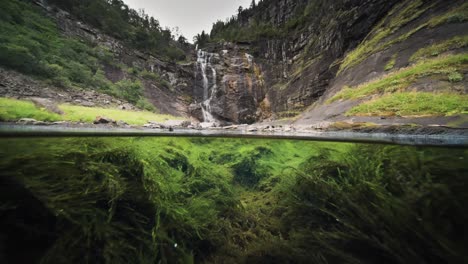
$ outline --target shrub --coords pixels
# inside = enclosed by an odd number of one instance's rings
[[[463,75],[458,72],[454,71],[456,72],[451,72],[448,76],[448,80],[451,82],[456,83],[454,82],[459,82],[463,80]]]
[[[153,112],[156,111],[156,107],[146,99],[145,98],[141,98],[137,101],[136,105],[138,108],[149,111]]]
[[[143,87],[140,81],[133,81],[126,79],[125,79],[115,83],[115,87],[117,95],[122,98],[125,99],[131,103],[135,104],[141,99],[143,91]]]

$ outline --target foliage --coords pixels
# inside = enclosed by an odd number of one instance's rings
[[[136,106],[141,109],[152,112],[155,112],[157,110],[155,106],[148,101],[148,99],[142,98],[141,98],[136,102]]]
[[[176,45],[171,32],[168,28],[163,29],[155,18],[149,16],[143,10],[137,11],[129,8],[122,0],[114,0],[110,1],[102,0],[83,0],[79,1],[73,0],[50,0],[49,2],[72,13],[80,19],[100,29],[105,33],[123,41],[130,46],[166,57],[172,60],[180,60],[185,58],[185,53],[180,49]]]
[[[429,76],[444,75],[446,76],[459,69],[466,69],[468,62],[468,54],[460,54],[458,55],[451,55],[430,60],[424,60],[414,65],[386,75],[379,79],[371,81],[353,88],[348,88],[344,89],[327,101],[330,103],[342,99],[346,100],[362,98],[363,97],[374,94],[388,92],[393,92],[406,89],[420,78]]]
[[[284,203],[290,207],[283,217],[283,232],[289,232],[295,255],[304,257],[305,261],[315,263],[426,263],[436,259],[440,261],[458,262],[465,258],[465,252],[456,244],[468,242],[457,234],[458,223],[467,217],[466,212],[461,212],[466,195],[458,186],[467,168],[456,161],[456,157],[462,158],[467,153],[461,150],[451,155],[449,150],[427,149],[417,153],[413,148],[370,146],[358,146],[344,157],[333,161],[333,152],[323,152],[313,159],[322,160],[322,163],[311,160],[305,163],[302,171],[298,172],[298,177]],[[323,158],[330,161],[323,162]],[[432,249],[429,253],[426,248]]]
[[[404,26],[418,18],[437,3],[435,2],[431,4],[419,0],[417,1],[407,1],[395,6],[388,16],[380,22],[360,45],[346,56],[341,65],[339,72],[352,67],[362,62],[371,55],[376,53],[406,39],[420,30],[429,27],[433,27],[448,23],[462,23],[466,19],[448,19],[454,16],[458,17],[457,13],[466,15],[468,4],[464,3],[455,7],[443,14],[431,18],[417,25],[413,26],[411,30],[403,34],[397,34],[398,30]]]
[[[393,69],[395,65],[396,61],[397,54],[393,55],[385,66],[384,69],[385,71],[389,71]]]
[[[142,97],[143,91],[143,87],[140,81],[136,80],[137,81],[133,81],[126,79],[125,79],[115,83],[115,92],[118,97],[125,98],[131,103],[136,104]]]
[[[0,141],[0,175],[2,200],[0,226],[7,242],[15,235],[25,236],[39,245],[44,245],[37,254],[23,254],[37,248],[30,242],[17,249],[31,262],[56,263],[176,263],[184,261],[214,263],[282,263],[286,262],[343,263],[405,263],[409,261],[420,263],[434,258],[444,262],[462,262],[468,242],[462,233],[468,219],[462,203],[468,198],[464,188],[466,181],[466,151],[462,149],[437,149],[371,145],[356,145],[295,141],[193,138],[143,138],[66,139],[21,139]],[[22,218],[24,225],[17,223],[17,213],[23,210],[34,214],[36,233],[29,232],[29,214]],[[45,230],[54,236],[52,240],[40,234]],[[5,256],[18,257],[12,249]],[[248,179],[254,175],[255,182]]]
[[[458,72],[454,71],[450,73],[449,72],[448,79],[449,81],[455,83],[455,82],[459,82],[463,80],[463,75]]]
[[[214,22],[210,35],[211,39],[208,41],[218,41],[225,40],[233,42],[252,41],[256,41],[264,39],[279,38],[300,30],[307,26],[309,22],[313,19],[314,15],[324,3],[326,1],[308,1],[308,3],[302,4],[296,9],[294,15],[284,24],[278,26],[264,20],[261,15],[264,10],[271,8],[271,5],[275,5],[275,1],[269,0],[264,0],[255,5],[251,5],[250,8],[244,9],[239,9],[238,15],[232,17],[225,22],[221,21]]]
[[[0,64],[23,73],[35,75],[53,85],[67,89],[77,88],[94,90],[112,95],[128,101],[134,104],[138,103],[147,109],[152,108],[143,98],[143,89],[140,83],[135,80],[125,79],[115,84],[105,77],[104,70],[105,65],[114,65],[117,60],[114,54],[105,47],[92,44],[76,38],[61,36],[56,24],[39,9],[26,1],[13,0],[9,1],[2,0],[2,8],[0,15]],[[87,7],[83,11],[83,16],[87,16],[88,8],[104,8],[110,4],[105,1],[59,1],[64,5]],[[163,53],[168,55],[175,60],[184,59],[183,52],[168,44],[161,47]],[[133,79],[139,73],[139,69],[128,68],[124,65],[122,70],[131,70],[130,74]],[[106,19],[104,13],[92,11],[94,15],[99,15],[100,19]]]
[[[35,106],[32,102],[26,101],[22,101],[14,99],[6,98],[0,98],[0,121],[16,121],[22,118],[31,118],[42,121],[57,121],[61,119],[60,115],[50,112],[45,109],[40,109]]]
[[[463,36],[456,36],[452,38],[420,49],[411,56],[410,60],[412,62],[427,58],[437,56],[447,51],[452,50],[463,48],[468,46],[468,35]]]
[[[210,36],[207,34],[206,34],[204,30],[203,30],[201,34],[197,34],[194,38],[194,44],[196,44],[197,45],[199,49],[204,48],[210,40]]]
[[[157,73],[152,72],[145,70],[139,74],[141,75],[140,76],[145,79],[152,80],[156,82],[161,86],[159,87],[163,87],[167,89],[173,90],[173,88],[169,82],[164,79]]]
[[[468,21],[468,3],[465,2],[458,7],[455,8],[444,14],[444,15],[433,18],[429,21],[429,27],[435,27],[443,24],[456,23],[462,23],[466,21]]]
[[[386,47],[387,47],[389,42],[381,43],[385,39],[398,31],[402,27],[424,14],[432,5],[426,4],[421,0],[404,2],[395,6],[386,18],[385,18],[377,25],[360,45],[346,56],[340,67],[340,72],[347,68],[349,68],[365,60],[369,56],[377,51],[381,50]]]
[[[468,96],[452,93],[439,93],[417,92],[401,92],[397,93],[385,95],[381,97],[361,104],[353,108],[346,115],[394,116],[392,115],[403,116],[419,116],[424,115],[441,116],[461,114],[468,114],[467,108]]]

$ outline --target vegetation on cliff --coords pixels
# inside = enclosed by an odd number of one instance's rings
[[[468,70],[468,54],[461,54],[457,55],[450,55],[428,60],[423,60],[416,64],[392,73],[386,75],[382,77],[352,88],[348,87],[342,90],[330,99],[327,101],[330,103],[342,99],[346,100],[363,98],[364,97],[375,94],[390,93],[398,91],[404,91],[420,79],[430,77],[436,79],[441,79],[456,82],[461,80],[450,79],[452,75],[457,72],[464,72]]]
[[[118,58],[106,47],[87,42],[82,39],[64,36],[60,33],[55,21],[48,17],[41,8],[35,6],[28,1],[12,0],[1,0],[0,21],[0,65],[27,74],[36,76],[52,85],[67,89],[91,89],[123,99],[141,108],[152,111],[156,109],[144,97],[142,83],[138,80],[143,69],[136,69],[119,62]],[[105,28],[107,24],[120,25],[112,15],[116,7],[105,1],[60,1],[60,6],[65,5],[73,12],[80,12],[86,22]],[[136,31],[148,32],[152,38],[169,34],[168,41],[152,40],[147,40],[133,31],[127,32],[136,38],[134,44],[131,37],[125,38],[132,43],[128,44],[137,48],[144,49],[143,45],[137,41],[156,41],[159,45],[144,44],[162,50],[156,51],[166,56],[174,53],[167,50],[176,48],[170,43],[170,33],[165,33],[159,28],[150,29],[145,27],[148,17],[141,17],[132,10],[126,10],[134,15],[129,18],[137,24],[124,27]],[[117,82],[111,82],[105,74],[105,67],[111,67],[118,68],[127,74],[125,78]],[[179,55],[170,59],[182,59]],[[100,17],[94,19],[92,14]],[[116,4],[121,1],[111,1]],[[112,32],[122,32],[120,29]],[[100,20],[105,19],[105,23]],[[109,14],[104,11],[108,10]]]
[[[461,73],[465,73],[468,68],[468,55],[464,54],[444,56],[429,60],[427,59],[422,60],[410,67],[404,68],[375,80],[360,85],[356,87],[346,87],[327,101],[329,103],[339,100],[352,100],[365,99],[362,103],[348,111],[345,115],[390,116],[444,116],[462,114],[468,114],[466,107],[468,101],[468,97],[462,88],[458,85],[464,78]],[[439,50],[443,50],[448,46],[457,47],[462,39],[457,37],[455,42],[454,39],[425,48],[420,49],[412,58],[420,58]],[[415,85],[423,79],[429,78],[444,84],[434,91],[418,91]],[[413,92],[408,90],[413,88]]]
[[[340,72],[348,68],[355,66],[363,61],[371,55],[383,50],[397,43],[404,41],[417,32],[425,28],[431,28],[450,23],[460,23],[468,20],[468,3],[457,5],[443,14],[431,17],[426,13],[438,3],[436,2],[426,2],[419,0],[417,1],[404,1],[394,7],[392,11],[372,30],[364,41],[354,50],[347,54],[340,66]],[[406,25],[419,18],[422,20],[417,26],[412,26],[410,30],[402,34],[399,30]]]
[[[248,42],[269,39],[282,38],[304,29],[313,19],[314,14],[320,11],[321,7],[326,4],[325,1],[318,0],[310,1],[303,1],[295,8],[295,12],[291,18],[280,25],[276,24],[269,20],[265,20],[263,15],[275,5],[275,1],[271,0],[264,0],[255,5],[252,5],[248,8],[239,9],[237,15],[230,18],[225,21],[218,21],[214,23],[210,33],[210,41],[216,42],[221,40],[235,42]]]
[[[185,59],[185,54],[178,46],[179,44],[183,45],[187,44],[182,36],[178,39],[179,43],[174,40],[170,29],[161,27],[158,20],[145,13],[144,10],[137,11],[130,8],[121,0],[114,0],[110,1],[104,0],[49,0],[49,3],[53,4],[69,12],[81,20],[101,30],[106,34],[123,41],[130,46],[139,50],[148,52],[172,59],[181,60]]]
[[[1,183],[0,228],[7,242],[0,252],[0,260],[49,263],[189,263],[197,262],[214,263],[287,263],[296,262],[333,263],[391,263],[462,262],[467,258],[465,249],[468,245],[463,233],[468,217],[462,203],[468,199],[465,189],[467,168],[464,159],[468,158],[465,150],[360,145],[286,141],[164,138],[101,139],[1,140],[0,179]],[[37,232],[29,232],[31,226]]]

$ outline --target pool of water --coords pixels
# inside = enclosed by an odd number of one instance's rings
[[[81,137],[15,138],[0,138],[0,263],[379,263],[462,263],[468,261],[468,212],[465,208],[468,197],[468,148],[455,148],[327,142],[281,139],[196,138],[176,137],[111,137],[101,138]]]

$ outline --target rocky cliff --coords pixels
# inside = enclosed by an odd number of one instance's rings
[[[252,123],[260,119],[262,113],[261,109],[267,106],[262,102],[265,97],[265,82],[260,68],[250,53],[248,46],[236,45],[229,43],[225,43],[209,47],[207,52],[199,51],[196,69],[196,79],[193,91],[194,102],[190,107],[190,111],[192,115],[202,122],[243,123]]]
[[[365,94],[366,99],[329,100],[339,91],[352,88],[394,74],[399,70],[416,65],[419,60],[416,56],[435,48],[429,59],[437,59],[448,54],[466,54],[467,14],[467,5],[462,1],[452,1],[430,0],[426,1],[380,0],[330,1],[312,0],[264,0],[255,7],[239,13],[236,19],[220,26],[215,25],[212,32],[212,42],[217,43],[210,49],[224,58],[214,62],[215,68],[226,69],[232,68],[227,61],[235,61],[251,54],[255,69],[243,68],[219,73],[217,79],[220,87],[213,101],[217,104],[214,114],[222,119],[234,122],[260,121],[271,118],[278,119],[296,116],[300,124],[326,121],[340,121],[353,115],[348,111],[359,105],[383,95],[385,89]],[[433,72],[421,72],[416,81],[397,90],[405,93],[411,89],[433,91],[441,87],[448,93],[456,96],[459,104],[466,100],[466,60],[462,60],[452,72],[448,72],[441,78],[429,77]],[[382,120],[382,112],[368,113],[372,118],[364,118],[362,113],[356,112],[355,117],[366,121]],[[237,83],[235,97],[225,100],[231,86],[226,84],[226,80]],[[447,113],[419,111],[407,115],[417,117],[430,115],[443,116]],[[232,116],[238,109],[247,110],[252,118],[242,119]],[[402,122],[400,111],[387,113]],[[460,80],[448,81],[449,74],[461,76]],[[458,107],[456,113],[464,119],[463,108]],[[226,45],[238,52],[226,53]],[[249,83],[249,74],[254,77]],[[237,43],[231,45],[225,41]]]

